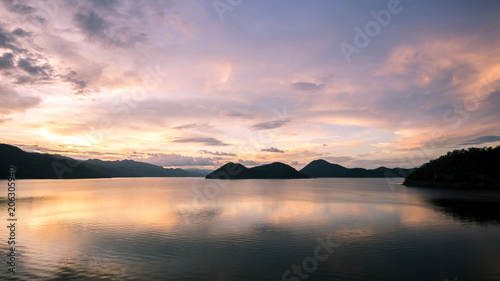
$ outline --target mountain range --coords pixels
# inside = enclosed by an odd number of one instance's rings
[[[493,188],[500,189],[500,146],[493,148],[473,148],[456,150],[429,162],[416,169],[409,169],[380,167],[375,169],[349,168],[320,159],[311,162],[299,171],[288,165],[279,162],[248,168],[241,164],[230,162],[213,171],[205,169],[193,169],[185,170],[177,168],[167,168],[147,163],[132,160],[104,161],[97,159],[91,159],[84,161],[58,155],[26,152],[17,147],[6,144],[0,144],[0,172],[0,179],[7,179],[9,165],[16,165],[16,179],[59,179],[130,177],[205,177],[209,179],[287,179],[337,177],[367,178],[384,177],[406,177],[404,184],[410,186],[463,188]]]
[[[92,159],[84,161],[58,155],[25,152],[17,147],[5,144],[0,144],[0,171],[7,171],[10,164],[16,166],[16,177],[20,179],[59,179],[94,178],[129,177],[188,177],[203,176],[199,174],[180,169],[168,169],[155,165],[131,160],[111,161],[103,161],[96,159]],[[7,172],[0,173],[0,179],[7,179]]]
[[[59,179],[128,177],[195,177],[241,179],[287,179],[317,177],[403,177],[412,170],[399,168],[391,169],[383,167],[372,170],[360,168],[348,168],[322,160],[313,161],[299,171],[288,165],[278,162],[249,168],[237,163],[228,163],[214,171],[203,169],[191,169],[187,170],[167,168],[147,163],[132,160],[104,161],[97,159],[91,159],[84,161],[57,155],[26,152],[15,146],[0,143],[0,170],[8,171],[8,165],[15,165],[17,169],[16,177],[20,179]],[[7,179],[7,172],[1,174],[0,179]]]

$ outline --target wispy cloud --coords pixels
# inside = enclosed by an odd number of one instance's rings
[[[251,160],[248,160],[238,159],[238,163],[239,163],[245,166],[255,166],[262,165],[260,164],[262,163]]]
[[[468,140],[459,144],[460,145],[479,145],[485,143],[495,142],[499,142],[500,141],[500,137],[498,136],[482,136],[474,139]]]
[[[134,22],[135,15],[131,14],[128,15],[130,20],[128,24],[116,19],[118,19],[123,16],[117,11],[115,6],[118,6],[118,2],[111,1],[104,5],[96,2],[106,2],[104,1],[95,1],[87,3],[81,2],[80,10],[74,15],[74,21],[76,26],[91,40],[97,40],[102,44],[115,47],[126,48],[132,47],[134,43],[148,41],[147,34],[140,32],[133,31],[132,25]],[[105,11],[102,15],[99,11]],[[90,3],[92,5],[84,5]],[[108,17],[107,19],[104,14]]]
[[[332,163],[336,163],[334,164],[341,163],[346,163],[351,161],[356,160],[356,158],[348,156],[343,156],[335,157],[332,156],[328,157],[323,157],[323,159]]]
[[[292,121],[291,120],[290,118],[289,118],[285,118],[287,119],[271,121],[254,124],[251,128],[255,130],[268,130],[278,128],[284,126]]]
[[[206,145],[211,146],[226,146],[230,144],[225,143],[222,141],[215,138],[207,137],[196,137],[194,138],[181,138],[173,140],[174,143],[197,143]]]
[[[98,14],[94,11],[90,11],[86,12],[79,12],[75,15],[74,19],[78,27],[85,33],[90,36],[105,36],[105,32],[108,27],[109,23],[108,23]]]
[[[35,10],[32,6],[17,2],[18,1],[10,0],[4,0],[3,3],[7,8],[10,11],[19,14],[30,14],[34,12]]]
[[[280,153],[284,153],[285,151],[279,149],[274,147],[270,147],[270,148],[261,149],[261,151],[266,152]]]
[[[254,115],[249,113],[247,113],[236,111],[231,111],[227,113],[226,116],[233,117],[241,118],[246,119],[253,119],[254,117]]]
[[[231,153],[216,151],[200,150],[200,153],[213,155],[218,156],[237,156],[236,154],[232,153]]]
[[[238,7],[238,20],[230,24],[222,24],[209,1],[59,1],[57,2],[0,0],[0,121],[0,134],[5,142],[16,143],[20,138],[57,151],[59,145],[86,145],[106,155],[131,155],[132,151],[170,155],[164,163],[217,164],[220,158],[236,157],[257,163],[276,161],[306,163],[319,157],[339,157],[351,165],[403,162],[418,149],[436,147],[419,161],[427,161],[454,147],[495,142],[500,134],[497,118],[500,105],[500,61],[492,59],[500,53],[500,39],[496,37],[500,4],[496,1],[455,1],[453,6],[426,0],[405,8],[409,16],[398,18],[398,25],[388,25],[349,65],[338,47],[341,41],[354,38],[352,27],[364,23],[367,15],[378,6],[371,1],[355,4],[351,1],[289,2],[278,18],[268,2],[250,1]],[[444,140],[436,143],[435,132],[441,132]],[[89,144],[87,135],[93,135],[98,141]],[[418,22],[410,13],[420,14]],[[76,151],[86,158],[85,150]]]
[[[170,166],[168,167],[177,166],[214,166],[219,164],[215,159],[207,157],[196,157],[186,156],[174,153],[170,154],[154,153],[150,153],[148,158],[136,158],[135,160],[141,161],[157,165],[164,166]]]
[[[0,114],[9,114],[15,112],[21,112],[39,105],[42,101],[40,97],[36,96],[21,95],[13,90],[0,85]]]
[[[320,84],[308,82],[296,82],[291,85],[294,90],[302,91],[307,92],[314,92],[319,91],[324,89],[326,85],[324,84]]]
[[[198,125],[194,123],[190,123],[192,124],[187,124],[174,127],[172,128],[175,129],[180,130],[189,129],[196,128]]]
[[[14,66],[14,61],[13,59],[14,57],[12,53],[4,53],[0,58],[0,69],[6,69],[13,68]]]

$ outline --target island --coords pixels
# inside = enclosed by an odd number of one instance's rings
[[[452,188],[459,189],[500,189],[500,146],[494,147],[472,148],[457,150],[448,153],[423,165],[407,176],[403,184],[407,186],[426,187]]]
[[[248,168],[241,164],[237,163],[229,162],[219,168],[206,176],[206,179],[296,179],[309,178],[309,176],[301,173],[292,167],[283,163],[277,162],[269,164]]]
[[[404,177],[415,169],[392,168],[380,167],[375,169],[353,168],[347,168],[337,164],[334,164],[322,159],[318,159],[311,162],[299,171],[302,173],[311,176],[309,177],[320,178],[326,177],[359,178],[401,177]]]

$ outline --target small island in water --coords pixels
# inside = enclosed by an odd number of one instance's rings
[[[500,189],[500,146],[495,147],[473,148],[452,151],[423,165],[407,176],[403,184],[407,186],[426,187],[454,188],[459,189]]]
[[[309,178],[309,176],[305,174],[299,172],[292,167],[283,163],[277,162],[269,164],[248,168],[241,164],[229,162],[206,176],[207,179],[290,179]]]
[[[0,168],[6,171],[11,164],[18,168],[17,179],[68,179],[91,178],[132,177],[202,177],[206,175],[206,179],[293,179],[316,178],[352,178],[405,177],[403,185],[419,187],[430,187],[472,189],[500,189],[500,147],[471,148],[452,151],[423,165],[417,169],[392,168],[380,167],[375,169],[349,168],[320,159],[312,161],[299,171],[289,165],[279,162],[248,168],[241,164],[230,162],[211,172],[203,170],[195,171],[184,170],[177,168],[166,168],[148,163],[130,160],[110,161],[103,161],[98,159],[78,160],[68,157],[57,155],[26,152],[15,146],[0,143]],[[8,174],[2,174],[0,179],[6,179]]]
[[[408,169],[380,167],[376,169],[352,168],[347,168],[337,164],[330,163],[322,159],[318,159],[311,162],[299,171],[288,165],[280,162],[276,162],[269,164],[248,168],[238,163],[229,162],[206,176],[207,179],[288,179],[311,178],[345,178],[347,177],[356,178],[365,177],[363,178],[392,177],[403,177],[415,169]]]
[[[314,178],[361,178],[400,177],[404,177],[410,173],[416,169],[393,168],[379,167],[375,169],[353,168],[347,168],[337,164],[331,163],[327,161],[322,159],[318,159],[311,162],[301,169],[300,172]]]

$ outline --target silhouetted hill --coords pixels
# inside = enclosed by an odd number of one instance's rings
[[[54,155],[35,153],[28,153],[14,146],[4,144],[0,144],[0,179],[6,179],[9,165],[13,165],[16,166],[16,178],[23,179],[50,179],[61,178],[65,179],[84,178],[95,178],[110,177],[110,176],[82,165],[78,165],[79,161],[58,155]]]
[[[102,161],[97,159],[93,159],[85,161],[76,160],[71,158],[58,155],[43,154],[26,152],[14,146],[4,144],[0,144],[0,179],[6,179],[9,165],[13,165],[17,167],[16,176],[19,179],[54,179],[99,178],[122,177],[189,177],[196,176],[182,169],[166,169],[162,167],[146,163],[131,160],[113,161]]]
[[[495,148],[473,148],[452,151],[421,166],[411,174],[407,176],[403,184],[411,186],[428,187],[461,188],[489,188],[500,189],[500,145]]]
[[[248,170],[253,174],[254,178],[265,178],[270,179],[274,178],[279,179],[306,178],[310,177],[299,172],[292,167],[283,163],[277,162],[273,163],[254,167]]]
[[[289,179],[306,178],[310,177],[299,172],[292,167],[288,165],[281,163],[277,162],[270,164],[249,168],[246,167],[238,163],[233,163],[231,162],[224,165],[218,169],[206,176],[207,179]]]
[[[229,162],[209,174],[204,178],[209,179],[247,179],[251,178],[251,174],[248,172],[248,168],[238,163]]]
[[[174,169],[170,168],[168,169],[152,164],[130,160],[112,161],[102,161],[98,159],[91,159],[83,162],[83,164],[91,169],[108,175],[112,177],[189,177],[196,176],[189,172],[181,169]]]
[[[312,177],[337,177],[340,175],[344,175],[348,173],[348,169],[337,164],[333,164],[321,159],[317,160],[314,160],[299,171]]]
[[[330,163],[322,159],[318,159],[311,162],[302,169],[300,171],[301,173],[309,175],[311,177],[355,177],[353,178],[362,177],[368,177],[366,178],[375,177],[403,177],[415,169],[410,169],[394,168],[392,169],[384,167],[380,167],[376,169],[352,168],[346,168],[340,165],[336,164]]]

